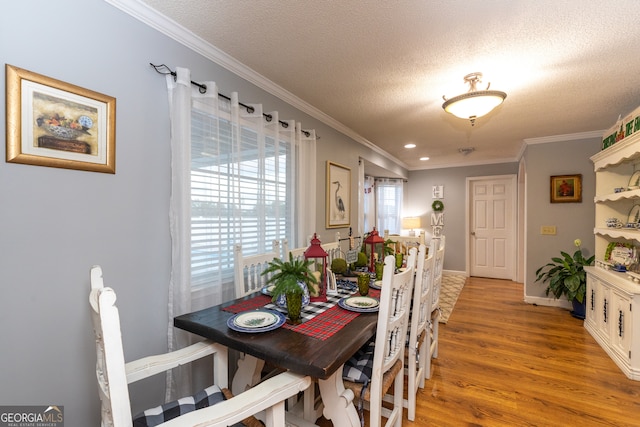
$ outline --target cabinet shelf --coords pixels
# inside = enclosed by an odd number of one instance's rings
[[[630,214],[628,210],[635,204],[640,204],[640,189],[613,192],[615,188],[628,188],[631,176],[639,170],[640,158],[640,131],[591,156],[596,177],[596,193],[594,201],[596,223],[594,227],[596,266],[584,268],[587,273],[586,315],[584,326],[628,378],[640,381],[640,328],[634,326],[640,321],[640,313],[631,307],[640,305],[640,275],[632,272],[619,272],[612,270],[604,258],[608,246],[613,242],[626,242],[640,247],[640,229],[606,227],[605,223],[608,218],[618,218],[626,223]]]
[[[604,227],[602,228],[594,228],[594,234],[601,236],[609,237],[613,239],[619,239],[632,240],[640,244],[640,230],[635,229],[621,228]]]
[[[635,189],[633,190],[629,190],[616,193],[612,193],[601,195],[597,195],[593,198],[595,203],[600,203],[616,201],[623,200],[631,200],[636,199],[640,200],[640,189]]]

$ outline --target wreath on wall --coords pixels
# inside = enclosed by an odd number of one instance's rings
[[[438,212],[439,212],[443,211],[444,207],[444,206],[443,202],[439,200],[436,200],[432,203],[432,207],[433,211]]]

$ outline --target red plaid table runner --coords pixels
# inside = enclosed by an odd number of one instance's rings
[[[256,309],[261,308],[270,303],[271,303],[271,297],[266,295],[261,294],[253,298],[248,299],[221,309],[235,314],[243,311],[247,311]]]
[[[293,331],[321,340],[325,340],[330,337],[359,315],[359,313],[346,310],[336,305],[311,319],[297,325],[293,325],[286,323],[282,326]]]
[[[293,325],[285,323],[283,327],[294,331],[317,339],[324,340],[330,337],[341,329],[361,313],[345,310],[336,304],[343,295],[336,297],[330,298],[328,302],[318,303],[312,303],[307,306],[305,317],[302,323],[297,325]],[[268,304],[270,309],[276,309],[286,314],[286,309],[282,309],[274,306],[271,302],[271,297],[264,295],[257,295],[256,297],[245,300],[224,308],[222,310],[234,313],[261,308]],[[380,290],[370,289],[369,296],[379,298]],[[310,307],[318,304],[321,307]],[[322,310],[316,313],[314,311],[319,309]]]

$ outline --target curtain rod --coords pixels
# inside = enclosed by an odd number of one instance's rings
[[[176,78],[177,74],[164,64],[157,65],[150,63],[151,66],[160,74],[166,75],[169,74]],[[207,90],[207,86],[204,84],[191,81],[191,84],[197,86],[200,93],[204,94]],[[247,112],[252,113],[255,111],[254,107],[238,102],[240,106],[241,106],[247,110]],[[271,122],[273,119],[272,115],[264,113],[262,114],[268,122]],[[218,92],[218,96],[227,100],[231,102],[231,98]],[[289,124],[286,122],[279,120],[279,122],[284,128],[288,128]],[[310,137],[310,132],[303,130],[300,131],[306,135],[304,136]],[[160,71],[164,68],[167,71]]]

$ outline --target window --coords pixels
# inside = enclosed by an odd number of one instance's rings
[[[220,109],[219,117],[198,109],[195,102],[192,110],[191,133],[191,285],[194,290],[213,285],[233,283],[233,248],[236,243],[242,243],[243,254],[248,255],[271,251],[273,240],[292,239],[293,222],[292,205],[293,178],[292,155],[293,144],[286,134],[274,132],[272,136],[253,120],[240,119],[238,126],[231,125],[231,115]]]
[[[400,234],[401,226],[401,220],[403,196],[403,183],[402,179],[393,179],[375,178],[376,198],[377,224],[381,236],[385,229],[391,234]]]

